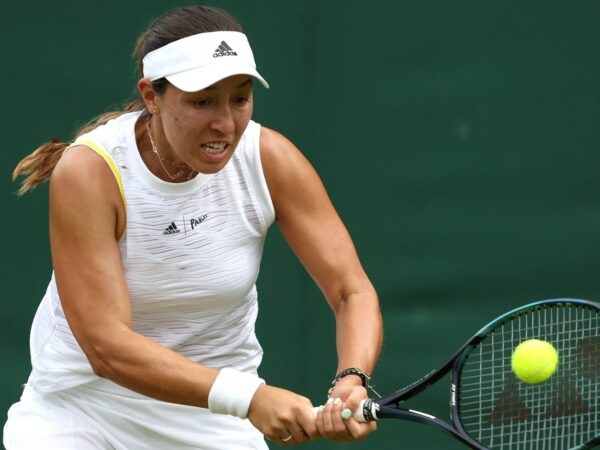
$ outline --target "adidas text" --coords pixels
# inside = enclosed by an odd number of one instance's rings
[[[237,53],[233,51],[226,51],[224,52],[218,53],[214,53],[213,56],[215,58],[226,56],[237,56]]]

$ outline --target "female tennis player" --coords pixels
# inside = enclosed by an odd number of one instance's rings
[[[6,449],[267,449],[265,437],[278,444],[291,445],[323,437],[338,441],[362,439],[375,429],[375,425],[344,418],[343,409],[355,410],[366,395],[364,386],[380,352],[382,328],[377,296],[360,263],[351,240],[313,168],[296,147],[281,134],[252,121],[254,83],[269,87],[256,68],[252,50],[239,24],[228,13],[215,8],[198,6],[175,9],[155,21],[137,42],[139,99],[120,110],[100,117],[79,131],[71,144],[54,141],[44,144],[18,164],[14,176],[26,175],[21,193],[50,178],[50,232],[53,275],[33,321],[31,333],[32,371],[19,401],[10,408],[3,435]],[[255,335],[257,308],[256,284],[265,236],[271,224],[276,222],[294,252],[315,280],[335,314],[338,361],[329,370],[338,370],[328,404],[314,417],[308,398],[266,383],[257,375],[263,352]]]

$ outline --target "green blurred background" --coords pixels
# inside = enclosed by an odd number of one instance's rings
[[[299,146],[317,168],[339,212],[351,232],[364,265],[379,292],[385,321],[385,347],[373,381],[383,393],[404,385],[438,365],[483,324],[511,307],[552,296],[600,299],[597,270],[600,266],[600,125],[600,2],[591,0],[545,1],[427,0],[357,2],[350,0],[223,0],[209,3],[226,9],[241,21],[252,43],[261,72],[271,84],[271,90],[256,89],[255,120],[283,132]],[[151,19],[170,8],[191,3],[165,0],[39,1],[0,3],[2,71],[0,206],[3,213],[0,336],[3,366],[0,372],[2,423],[9,405],[17,400],[29,371],[28,336],[31,320],[50,275],[46,185],[24,198],[17,198],[10,174],[18,160],[52,136],[68,140],[75,128],[101,112],[113,108],[133,95],[136,78],[131,54],[134,41]],[[274,228],[268,237],[260,284],[262,309],[257,328],[266,353],[261,373],[271,384],[294,389],[321,404],[335,370],[333,318],[319,292]],[[352,444],[312,443],[307,448],[451,449],[463,447],[441,433],[412,423],[384,422],[366,441]],[[426,393],[419,407],[446,416],[448,398],[445,385]]]

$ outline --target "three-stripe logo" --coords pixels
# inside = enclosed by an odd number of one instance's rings
[[[226,56],[237,56],[237,53],[224,41],[222,41],[218,47],[214,50],[213,57],[216,58]]]

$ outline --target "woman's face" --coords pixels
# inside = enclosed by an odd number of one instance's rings
[[[184,163],[200,173],[210,174],[220,171],[230,159],[240,140],[251,118],[253,110],[253,88],[252,77],[245,75],[236,75],[224,79],[201,91],[189,93],[170,85],[163,95],[156,97],[155,101],[160,113],[154,120],[158,119],[156,126],[158,148],[163,156],[177,163]]]

